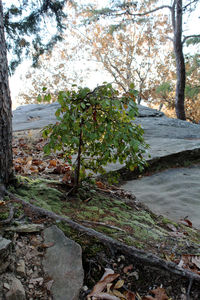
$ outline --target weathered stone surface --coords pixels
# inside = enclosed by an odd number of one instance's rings
[[[8,262],[7,258],[10,253],[10,251],[12,243],[10,240],[6,239],[1,236],[0,237],[0,274],[4,272],[8,266],[9,264],[9,260]]]
[[[177,222],[186,217],[198,228],[200,228],[200,165],[190,167],[170,169],[161,172],[135,180],[128,181],[126,184],[122,185],[123,189],[130,191],[135,195],[137,200],[144,203],[152,210],[157,214],[161,214]]]
[[[6,294],[6,300],[24,300],[26,299],[25,292],[25,291],[22,284],[20,280],[15,277],[13,277],[10,285],[10,289]]]
[[[59,104],[57,103],[54,103],[50,104],[34,104],[24,105],[17,108],[13,113],[13,127],[15,131],[25,130],[30,129],[37,129],[41,128],[50,123],[55,123],[56,121],[55,112],[59,106]]]
[[[45,271],[50,277],[54,281],[50,289],[53,295],[53,298],[57,300],[79,300],[79,292],[83,282],[82,254],[81,248],[78,244],[71,240],[66,237],[62,231],[55,226],[52,226],[44,230],[44,243],[51,246],[47,250],[45,256],[43,260],[43,266]]]
[[[179,153],[183,151],[198,151],[200,148],[200,125],[194,124],[180,120],[167,118],[163,113],[153,109],[139,105],[139,117],[134,122],[141,125],[145,132],[144,136],[146,141],[150,146],[149,152],[146,157],[150,154],[152,159],[170,155],[175,153]],[[13,113],[13,127],[14,131],[20,130],[35,129],[41,128],[51,123],[55,123],[56,121],[55,112],[59,105],[58,103],[53,103],[51,104],[31,104],[18,107]],[[108,170],[115,170],[119,169],[123,166],[119,164],[111,164],[108,168]]]

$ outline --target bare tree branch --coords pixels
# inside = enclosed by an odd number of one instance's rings
[[[141,13],[131,13],[129,9],[128,10],[127,9],[125,13],[130,15],[133,16],[144,16],[148,14],[152,13],[156,11],[161,10],[165,8],[171,9],[170,10],[171,12],[172,8],[172,7],[168,5],[164,5],[159,7],[158,7],[154,9]]]
[[[191,1],[183,7],[183,10],[186,10],[188,6],[189,6],[194,3],[196,3],[200,0],[195,0]]]

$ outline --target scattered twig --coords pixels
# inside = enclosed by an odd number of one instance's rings
[[[193,282],[193,279],[190,279],[188,288],[186,296],[187,298],[185,299],[190,300],[190,293]]]

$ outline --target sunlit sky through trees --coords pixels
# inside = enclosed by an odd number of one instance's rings
[[[87,74],[86,84],[91,88],[95,87],[96,85],[100,84],[104,81],[108,81],[112,79],[111,78],[108,73],[106,73],[100,65],[92,61],[88,63],[88,58],[87,60],[77,61],[72,63],[71,67],[78,72],[81,63],[82,68],[86,68],[91,67],[91,74]],[[27,60],[21,64],[17,69],[14,75],[10,78],[10,82],[11,92],[13,104],[13,110],[20,104],[16,99],[20,89],[25,87],[23,85],[23,80],[21,79],[21,75],[28,71],[31,66],[31,62]],[[184,16],[184,30],[183,35],[198,34],[200,33],[200,19],[199,15],[200,7],[200,3],[199,3],[196,10],[190,15]],[[105,6],[110,1],[106,0],[98,0],[94,1],[84,0],[79,0],[77,4],[82,4],[84,5],[92,3],[96,3],[99,9]],[[160,1],[160,5],[165,4],[171,4],[171,0],[167,1],[162,0],[164,1]],[[168,9],[162,12],[169,15]],[[190,51],[192,51],[192,47],[190,47]],[[73,38],[68,36],[68,39]],[[8,57],[9,59],[9,54]],[[97,71],[98,68],[98,73]]]

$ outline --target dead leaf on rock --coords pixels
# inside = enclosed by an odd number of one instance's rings
[[[188,219],[187,220],[187,216],[186,218],[180,220],[182,224],[186,225],[187,226],[192,228],[193,226],[192,222]]]

